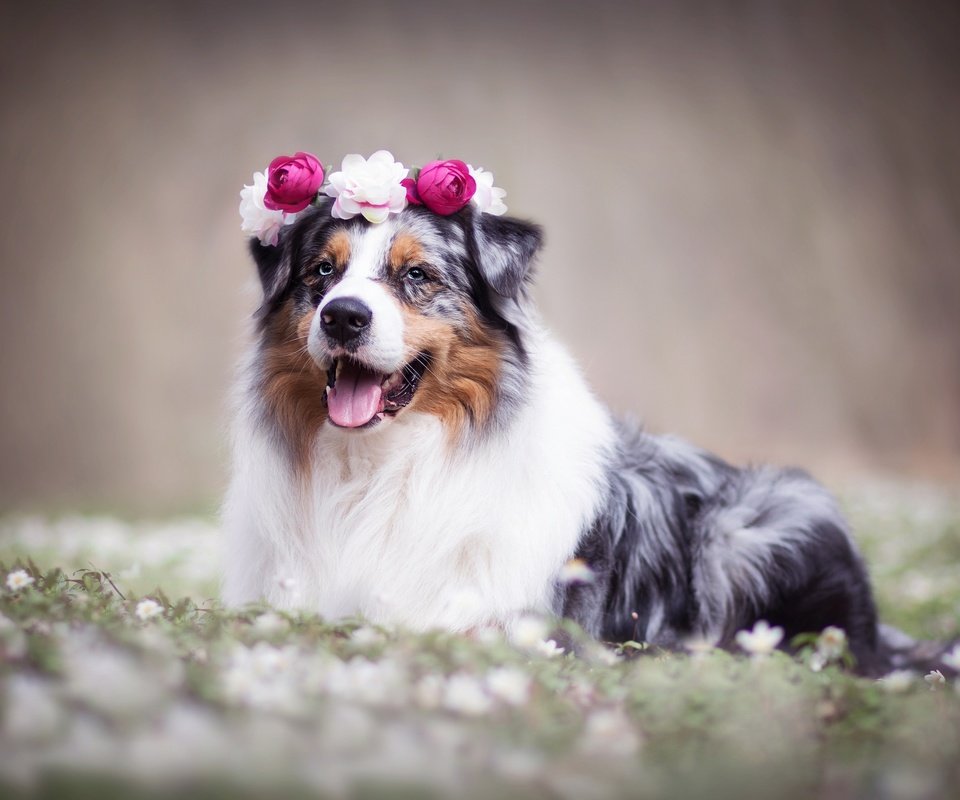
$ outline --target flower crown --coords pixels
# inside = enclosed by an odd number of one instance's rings
[[[303,152],[275,158],[264,172],[253,173],[253,185],[245,185],[240,194],[241,231],[256,236],[263,245],[277,245],[281,228],[293,223],[301,212],[323,196],[335,198],[331,211],[333,217],[346,220],[361,214],[370,223],[383,223],[390,215],[401,212],[408,204],[421,205],[440,215],[451,215],[472,202],[480,212],[501,215],[506,212],[505,191],[494,186],[492,173],[455,159],[431,162],[420,168],[407,169],[386,150],[379,150],[367,159],[358,154],[350,154],[343,159],[340,170],[325,177],[324,167],[314,155]]]

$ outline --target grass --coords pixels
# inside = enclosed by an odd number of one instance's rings
[[[609,651],[569,631],[580,651],[548,656],[536,645],[539,633],[526,641],[379,630],[358,620],[334,622],[257,607],[231,614],[215,603],[218,534],[211,523],[191,518],[157,523],[122,523],[110,518],[76,517],[57,520],[10,518],[0,525],[0,577],[23,567],[34,583],[18,591],[0,588],[0,794],[13,797],[301,797],[671,797],[823,797],[948,798],[960,787],[960,686],[930,685],[920,675],[879,682],[857,679],[833,664],[817,672],[810,668],[810,652],[750,659],[713,651],[689,656]],[[871,569],[884,619],[918,636],[947,638],[960,630],[960,502],[937,493],[883,486],[847,495],[846,504]]]

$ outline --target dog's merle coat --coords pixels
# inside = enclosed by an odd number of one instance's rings
[[[654,436],[613,419],[589,393],[575,367],[539,324],[527,292],[531,263],[542,241],[538,227],[465,209],[447,218],[413,206],[379,226],[332,219],[324,201],[285,230],[278,248],[251,243],[265,296],[258,317],[258,339],[241,382],[233,484],[224,515],[230,543],[224,595],[235,604],[263,597],[280,605],[305,606],[329,615],[361,613],[378,622],[468,630],[487,624],[509,627],[525,611],[550,612],[573,619],[591,634],[608,642],[637,638],[671,649],[694,637],[731,647],[735,633],[761,619],[783,627],[787,637],[833,625],[845,629],[860,671],[874,675],[908,663],[938,665],[936,649],[879,626],[866,570],[830,493],[801,471],[734,467],[675,438]],[[342,361],[352,365],[357,382],[384,379],[380,409],[355,432],[334,424],[324,397]],[[349,342],[333,340],[329,327],[335,300],[346,298],[372,307],[373,321]],[[561,565],[574,555],[584,560],[597,576],[595,582],[565,584],[557,579]],[[285,572],[296,574],[299,588],[293,597],[276,588]],[[389,397],[390,375],[401,375],[405,386]]]

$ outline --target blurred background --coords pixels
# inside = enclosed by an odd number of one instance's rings
[[[802,463],[837,485],[878,477],[960,486],[960,6],[955,2],[629,3],[595,2],[314,2],[4,3],[0,12],[0,165],[7,186],[0,197],[0,510],[104,509],[152,514],[213,508],[226,481],[227,392],[258,296],[237,213],[239,189],[276,155],[305,148],[335,166],[346,153],[389,149],[406,165],[455,156],[493,171],[512,213],[542,222],[548,233],[536,293],[546,320],[577,355],[597,392],[617,410],[637,414],[653,430],[679,433],[732,459]]]

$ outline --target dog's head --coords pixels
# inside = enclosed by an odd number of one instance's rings
[[[449,217],[413,205],[377,225],[358,217],[343,221],[330,216],[330,201],[324,200],[305,211],[295,223],[284,229],[276,247],[250,242],[265,295],[259,314],[261,338],[261,389],[269,409],[289,437],[302,441],[325,424],[348,431],[375,429],[412,410],[436,415],[454,432],[481,430],[497,419],[498,409],[515,404],[523,394],[523,305],[531,262],[542,241],[539,228],[512,218],[477,213],[468,206]]]

